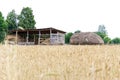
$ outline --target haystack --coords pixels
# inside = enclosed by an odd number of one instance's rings
[[[16,35],[7,35],[5,39],[5,40],[7,43],[8,44],[17,44],[15,43],[16,41]],[[23,39],[23,38],[18,35],[17,41],[19,42],[24,40]]]
[[[76,33],[71,36],[70,43],[73,44],[104,44],[104,42],[101,37],[96,34],[92,32],[83,32],[79,33]]]
[[[15,41],[16,39],[16,35],[7,35],[6,38],[6,40],[11,41]],[[21,41],[22,39],[18,34],[18,41]]]
[[[43,45],[50,45],[50,38],[48,38],[46,39],[40,43]]]

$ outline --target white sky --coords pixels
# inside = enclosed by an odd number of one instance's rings
[[[96,31],[98,30],[98,26],[101,24],[104,24],[106,28],[107,32],[108,30],[108,35],[112,38],[116,37],[120,37],[120,29],[119,31],[120,23],[120,0],[0,0],[0,10],[3,14],[6,17],[8,13],[9,12],[13,9],[15,9],[16,13],[19,14],[23,7],[27,7],[27,6],[32,8],[34,16],[35,16],[36,23],[36,27],[39,28],[53,27],[58,29],[63,30],[67,32],[73,32],[77,30],[81,30],[83,32],[90,31],[88,32]]]

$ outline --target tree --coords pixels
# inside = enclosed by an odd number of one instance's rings
[[[107,30],[105,30],[105,26],[103,25],[99,25],[98,30],[98,32],[95,32],[96,34],[100,36],[103,40],[105,44],[110,44],[111,43],[111,39],[109,38],[107,34]]]
[[[12,10],[12,11],[8,13],[6,21],[8,25],[8,30],[13,30],[17,29],[17,13],[16,15],[15,10]]]
[[[96,34],[100,36],[103,40],[105,44],[110,44],[111,43],[111,39],[109,38],[107,34],[99,32],[95,32]]]
[[[77,30],[73,33],[80,33],[82,31],[79,30]]]
[[[103,38],[105,44],[110,44],[111,42],[111,37],[110,39],[107,35],[105,38],[104,36],[104,40]]]
[[[107,37],[107,34],[99,32],[94,32],[101,37],[103,39],[105,38],[103,37]]]
[[[114,38],[111,42],[114,44],[120,44],[120,38]]]
[[[0,13],[0,43],[4,41],[6,34],[7,28],[7,24],[4,19],[4,16],[3,18],[1,11]]]
[[[25,8],[23,8],[20,15],[18,17],[19,22],[18,25],[19,26],[23,27],[25,29],[34,29],[35,27],[36,21],[35,23],[33,12],[31,8],[27,7]]]
[[[100,32],[106,34],[107,34],[107,30],[106,32],[105,27],[104,25],[99,25],[98,32]]]
[[[74,33],[70,32],[66,34],[65,37],[65,43],[68,43],[66,44],[70,43],[70,39],[73,34]]]

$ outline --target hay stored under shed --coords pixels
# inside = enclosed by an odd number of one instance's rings
[[[80,33],[76,33],[72,35],[70,40],[70,44],[77,44],[75,45],[80,44],[90,44],[88,45],[93,44],[104,44],[104,42],[100,36],[92,32],[82,32]]]

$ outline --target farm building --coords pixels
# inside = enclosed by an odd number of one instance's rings
[[[64,44],[65,42],[65,38],[64,37],[66,32],[64,32],[64,31],[53,28],[49,27],[51,28],[34,29],[30,29],[22,30],[14,30],[10,31],[10,34],[6,37],[6,41],[7,40],[9,44],[13,44],[26,45],[24,44],[29,45],[30,45],[45,44],[43,45],[52,44]]]

